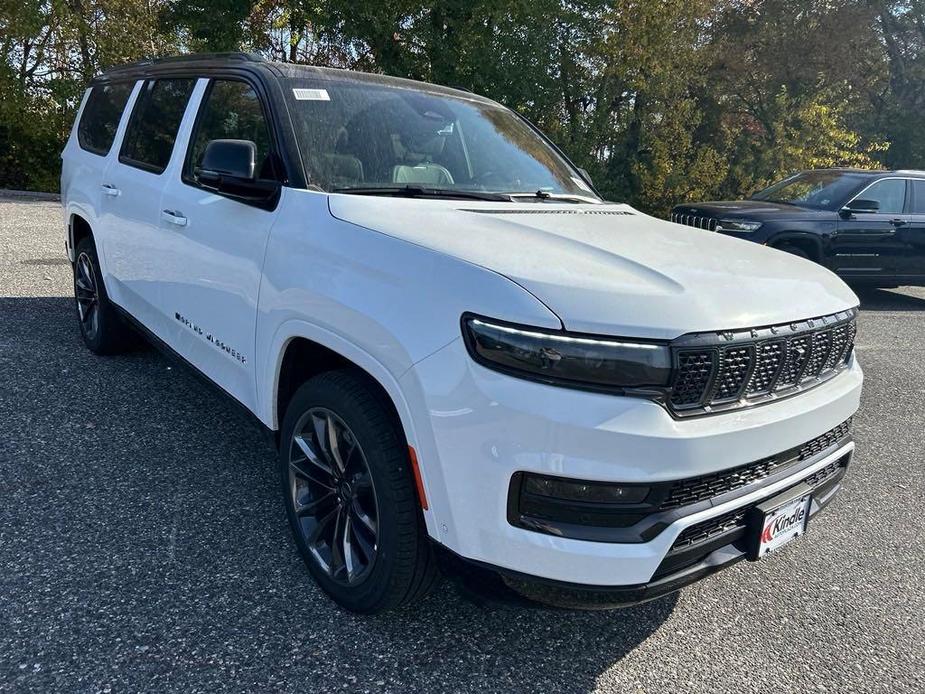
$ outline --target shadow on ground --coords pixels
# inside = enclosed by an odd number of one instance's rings
[[[868,287],[853,287],[860,300],[862,309],[872,311],[925,311],[925,298],[918,296],[898,292],[893,290]]]
[[[150,349],[110,359],[92,356],[80,343],[71,300],[63,298],[0,298],[0,372],[0,417],[5,429],[0,455],[0,596],[0,684],[43,690],[149,689],[202,690],[221,686],[240,690],[543,691],[589,691],[600,675],[660,627],[675,607],[675,596],[616,612],[553,611],[467,597],[446,581],[419,606],[377,617],[361,617],[338,610],[311,582],[292,544],[279,496],[273,455],[256,425],[187,372]]]

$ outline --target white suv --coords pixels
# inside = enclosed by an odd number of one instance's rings
[[[500,574],[508,585],[529,597],[565,604],[621,605],[662,595],[744,558],[757,559],[797,536],[837,491],[851,457],[850,418],[858,407],[863,375],[853,353],[857,298],[836,276],[809,261],[718,234],[667,223],[598,197],[588,177],[522,117],[489,100],[467,92],[381,76],[267,62],[241,53],[168,59],[115,68],[92,81],[63,154],[62,197],[81,333],[91,351],[107,355],[125,348],[137,332],[182,358],[255,416],[277,438],[282,491],[297,545],[313,577],[341,606],[374,612],[417,599],[435,582],[437,558]]]

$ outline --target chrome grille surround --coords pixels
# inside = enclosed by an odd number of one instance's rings
[[[674,371],[668,405],[673,414],[680,417],[702,415],[755,405],[793,395],[825,382],[847,368],[853,349],[856,327],[857,309],[837,313],[797,322],[752,329],[691,334],[680,337],[671,343],[674,363]]]

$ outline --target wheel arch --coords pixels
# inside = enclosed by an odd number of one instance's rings
[[[822,263],[824,257],[822,240],[819,236],[806,232],[783,232],[776,235],[767,241],[766,245],[776,249],[789,245],[795,246],[805,251],[811,259],[818,263]]]
[[[263,412],[262,419],[274,430],[279,431],[286,406],[295,390],[307,379],[322,372],[339,368],[354,368],[365,374],[385,395],[403,429],[408,445],[414,445],[416,440],[409,407],[397,378],[378,360],[366,351],[341,337],[324,329],[298,320],[295,325],[280,330],[274,340],[272,376],[266,381],[269,386],[261,408]]]
[[[272,353],[277,357],[267,360],[267,368],[272,370],[266,377],[265,397],[258,399],[262,419],[275,433],[278,440],[285,408],[297,388],[310,377],[333,369],[350,368],[363,373],[380,392],[402,430],[406,442],[415,452],[412,464],[419,484],[420,504],[430,535],[436,537],[436,522],[429,507],[430,494],[425,466],[419,464],[417,459],[423,452],[432,450],[433,446],[419,440],[421,432],[416,430],[408,401],[397,377],[381,362],[362,348],[330,331],[300,320],[293,321],[281,327],[273,341]]]
[[[68,217],[67,231],[68,235],[67,244],[67,248],[69,259],[72,263],[76,261],[76,247],[84,238],[93,237],[93,232],[92,225],[81,211],[71,211]]]

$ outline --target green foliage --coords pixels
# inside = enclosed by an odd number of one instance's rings
[[[138,58],[190,51],[251,50],[281,60],[376,71],[473,89],[520,111],[547,132],[580,165],[588,169],[604,195],[662,215],[677,201],[743,196],[797,169],[830,166],[925,167],[925,0],[659,0],[381,0],[377,2],[325,0],[0,0],[0,186],[53,189],[57,186],[58,156],[87,81],[103,68]]]

